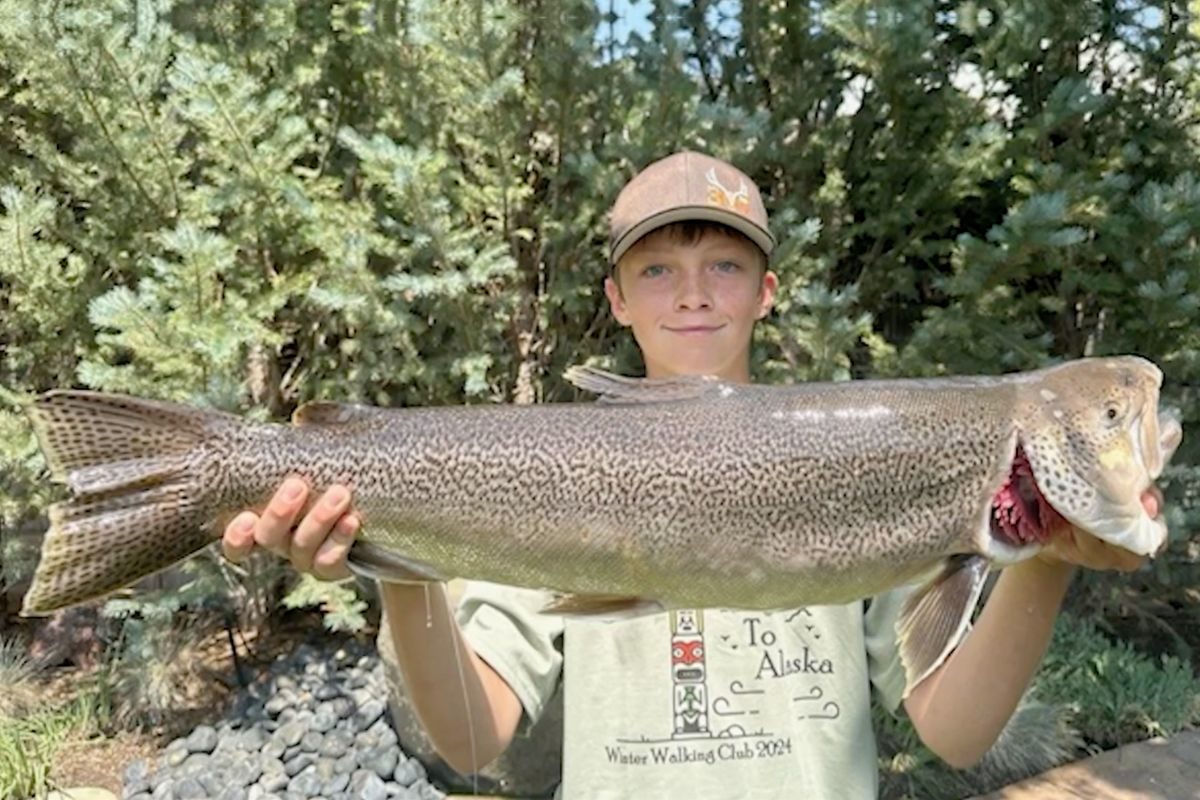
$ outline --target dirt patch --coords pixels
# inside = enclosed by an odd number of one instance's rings
[[[127,764],[138,759],[153,759],[161,744],[154,735],[122,732],[112,736],[67,742],[58,751],[50,778],[54,785],[62,787],[100,787],[108,790],[120,797],[122,788],[122,775]]]

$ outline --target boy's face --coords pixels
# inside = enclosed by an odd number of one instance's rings
[[[751,242],[718,233],[707,233],[691,245],[674,239],[660,230],[642,238],[620,258],[614,277],[607,278],[605,288],[614,316],[621,324],[630,327],[644,357],[648,377],[707,374],[738,382],[749,381],[749,349],[754,323],[770,312],[778,282],[774,273],[764,270],[762,253]]]

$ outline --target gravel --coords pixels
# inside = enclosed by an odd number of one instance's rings
[[[266,677],[239,693],[230,716],[215,725],[202,725],[167,745],[156,759],[133,761],[124,768],[122,797],[126,800],[184,800],[190,798],[217,798],[221,800],[305,800],[309,798],[383,800],[442,800],[446,795],[430,783],[423,764],[401,751],[387,711],[384,673],[377,656],[365,646],[349,645],[325,652],[304,644],[289,657],[277,660]]]

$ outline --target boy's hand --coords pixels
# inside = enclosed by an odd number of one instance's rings
[[[1073,526],[1067,526],[1064,530],[1055,532],[1046,548],[1039,553],[1038,558],[1052,564],[1070,564],[1096,570],[1114,570],[1130,572],[1139,568],[1145,563],[1146,558],[1106,542]],[[1163,497],[1157,488],[1152,487],[1142,495],[1141,501],[1148,515],[1155,519],[1161,512]]]
[[[222,538],[222,549],[225,557],[234,562],[242,561],[257,544],[290,561],[298,571],[311,574],[322,580],[338,580],[351,576],[346,564],[346,556],[360,526],[357,516],[349,510],[351,497],[347,486],[332,485],[296,526],[296,518],[305,506],[309,493],[307,483],[297,478],[286,479],[260,516],[251,511],[242,512],[227,525]]]

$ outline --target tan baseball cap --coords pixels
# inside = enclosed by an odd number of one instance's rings
[[[768,219],[758,188],[748,176],[725,161],[692,151],[682,151],[652,163],[635,176],[621,191],[610,213],[609,265],[615,265],[621,256],[641,238],[653,230],[671,223],[689,220],[707,220],[725,224],[745,234],[769,257],[776,242],[768,228]]]

